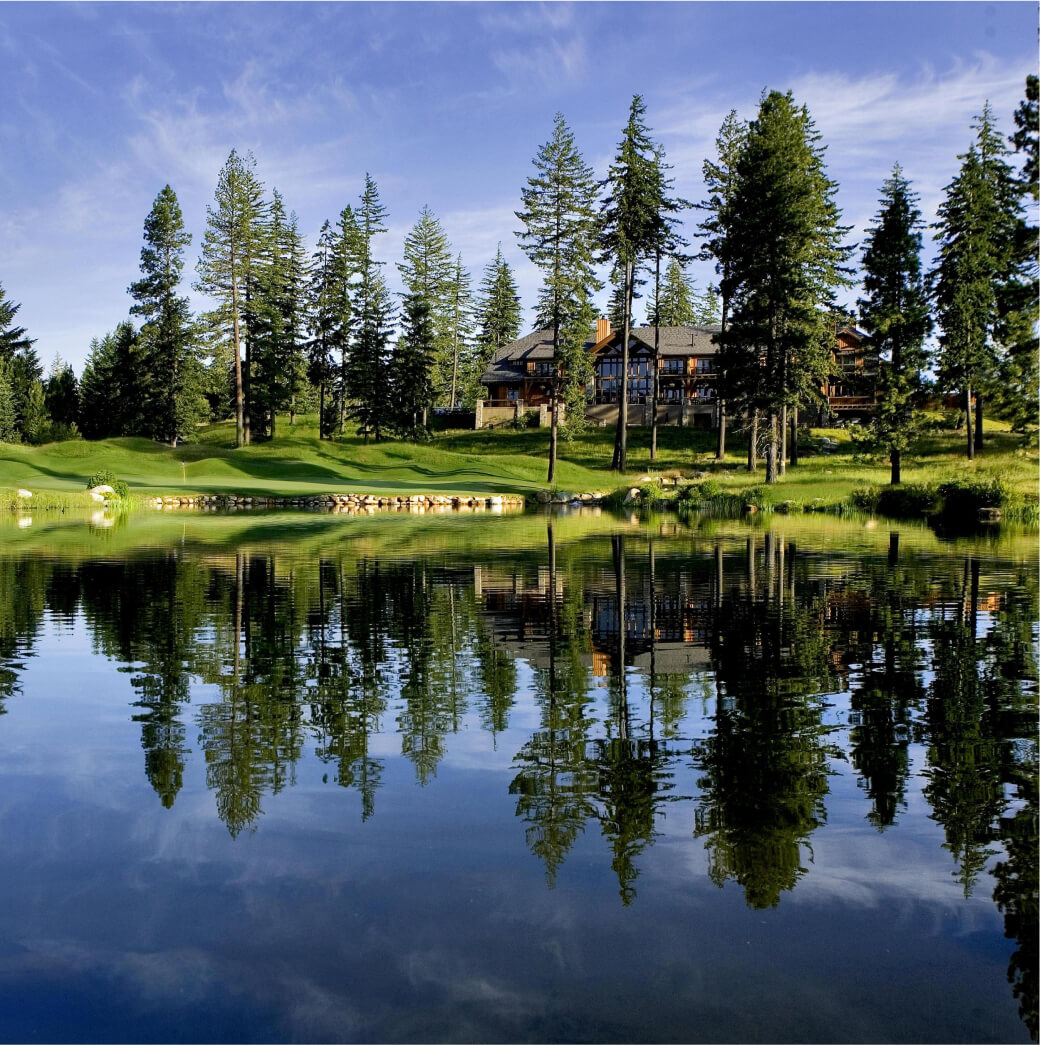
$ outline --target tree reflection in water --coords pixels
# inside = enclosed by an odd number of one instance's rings
[[[887,555],[849,556],[795,544],[773,529],[665,538],[652,525],[562,544],[549,516],[543,546],[501,551],[492,559],[462,552],[391,558],[332,546],[307,559],[286,548],[203,553],[171,548],[122,558],[0,557],[0,711],[11,704],[46,617],[57,630],[83,620],[96,649],[129,673],[148,782],[165,808],[174,806],[197,741],[218,815],[232,836],[256,829],[266,801],[294,783],[300,765],[313,754],[333,783],[358,795],[362,821],[374,817],[391,755],[375,739],[393,729],[417,785],[431,786],[456,734],[476,727],[513,758],[509,787],[528,845],[553,888],[580,839],[608,859],[623,904],[630,905],[669,803],[680,804],[705,848],[711,881],[738,883],[750,908],[772,908],[810,872],[813,838],[826,822],[832,775],[852,769],[864,795],[863,817],[879,832],[900,824],[916,772],[965,896],[975,890],[988,867],[1013,951],[1008,974],[1025,1021],[1036,1036],[1037,914],[1036,576],[1029,563],[1010,578],[977,553],[921,556],[889,539]],[[521,737],[511,722],[528,679],[538,725]],[[678,795],[675,781],[683,774],[696,784],[691,795]]]

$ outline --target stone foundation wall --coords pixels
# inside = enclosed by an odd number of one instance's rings
[[[245,509],[299,508],[337,512],[367,512],[379,509],[414,512],[437,511],[498,511],[523,509],[525,502],[523,497],[515,495],[470,496],[466,495],[397,495],[326,494],[289,498],[272,498],[230,495],[226,496],[173,496],[155,497],[149,502],[159,510],[192,509],[210,510]]]

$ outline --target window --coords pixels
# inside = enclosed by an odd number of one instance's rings
[[[699,375],[713,374],[715,371],[714,360],[709,358],[698,358],[696,361],[696,373]]]
[[[661,374],[671,376],[682,376],[685,372],[685,359],[679,358],[667,358],[662,361]]]
[[[534,375],[540,377],[551,377],[556,375],[556,369],[554,363],[551,361],[535,361],[533,371]]]
[[[509,387],[507,390],[507,399],[512,402],[515,402],[518,398],[518,389],[515,387]]]

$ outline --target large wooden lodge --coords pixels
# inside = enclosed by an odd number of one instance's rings
[[[716,367],[718,326],[661,326],[658,333],[658,423],[708,428],[717,426]],[[476,404],[476,428],[491,427],[510,422],[537,410],[540,424],[547,423],[554,369],[551,329],[538,330],[495,351],[481,379],[488,397]],[[870,415],[876,404],[877,358],[868,350],[865,333],[848,325],[836,333],[832,375],[822,393],[827,409],[836,416],[860,417]],[[612,329],[607,319],[600,319],[586,346],[593,357],[594,380],[587,389],[587,415],[595,423],[616,424],[620,391],[622,332]],[[632,327],[629,349],[628,424],[649,425],[651,421],[655,331],[652,326]]]

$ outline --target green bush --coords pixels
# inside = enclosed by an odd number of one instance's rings
[[[1012,494],[1005,482],[998,477],[986,478],[962,479],[941,484],[938,488],[942,514],[951,517],[960,516],[974,518],[980,508],[1001,508],[1008,504]]]
[[[641,503],[649,505],[656,503],[662,499],[662,489],[660,484],[654,481],[642,483],[639,488]]]
[[[934,511],[938,502],[938,493],[934,486],[923,484],[901,484],[903,485],[864,488],[854,491],[850,499],[853,506],[859,510],[895,518],[919,518],[927,515]]]
[[[129,486],[124,480],[116,479],[111,484],[117,497],[124,499],[129,497],[130,493]]]
[[[722,492],[721,487],[717,480],[711,479],[703,481],[700,485],[700,493],[703,498],[708,499],[717,498]]]
[[[86,483],[87,489],[92,489],[97,486],[102,485],[107,485],[115,488],[116,476],[110,469],[100,469],[91,474]]]

